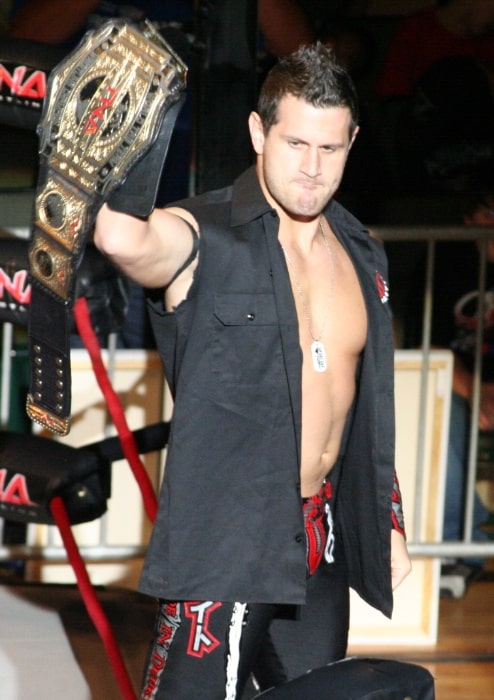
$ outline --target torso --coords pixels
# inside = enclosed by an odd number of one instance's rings
[[[302,382],[302,438],[300,471],[302,498],[316,493],[336,462],[347,415],[354,397],[356,368],[360,354],[365,344],[367,332],[367,319],[364,299],[354,267],[346,251],[324,219],[324,229],[332,251],[331,257],[321,236],[317,236],[317,244],[306,257],[283,247],[291,262],[288,266],[298,317],[300,343],[303,353]],[[198,257],[167,290],[165,298],[168,311],[174,309],[186,298],[198,261]],[[318,339],[320,332],[326,355],[327,369],[323,372],[314,372],[311,354],[312,335]],[[184,210],[180,210],[180,215],[194,223],[194,219]],[[301,298],[300,290],[302,289],[306,310]],[[306,311],[311,319],[310,329]],[[279,239],[283,246],[283,235]]]
[[[357,362],[365,343],[367,331],[367,320],[364,300],[354,267],[341,243],[326,223],[325,230],[332,252],[331,257],[320,236],[316,247],[306,260],[288,254],[291,261],[288,265],[298,315],[300,342],[303,353],[302,384],[302,418],[301,491],[303,498],[318,492],[322,482],[334,465],[338,455],[346,418],[355,394],[355,378]],[[310,347],[314,338],[318,338],[321,332],[326,355],[327,369],[323,372],[316,372],[313,367]],[[311,320],[310,329],[307,317],[308,311]]]

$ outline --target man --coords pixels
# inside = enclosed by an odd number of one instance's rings
[[[333,200],[358,128],[358,109],[353,85],[328,48],[316,43],[278,61],[261,88],[258,111],[250,114],[249,127],[257,162],[229,188],[186,200],[171,208],[157,209],[145,220],[102,207],[97,219],[94,242],[115,264],[138,283],[155,290],[150,305],[156,337],[175,402],[170,442],[159,510],[142,575],[141,590],[160,599],[154,642],[151,648],[142,698],[214,700],[239,698],[271,621],[279,612],[292,616],[306,601],[307,582],[324,560],[330,568],[335,557],[345,572],[325,594],[343,602],[324,634],[346,640],[348,583],[388,616],[392,610],[392,590],[410,571],[394,469],[393,388],[393,349],[384,252],[357,221]],[[334,511],[333,533],[330,500]]]

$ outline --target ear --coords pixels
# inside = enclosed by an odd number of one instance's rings
[[[359,132],[360,128],[359,126],[356,126],[351,137],[351,138],[348,150],[351,148]]]
[[[249,114],[248,123],[251,140],[254,150],[257,155],[262,155],[264,147],[264,138],[265,140],[263,125],[259,114],[253,111]]]

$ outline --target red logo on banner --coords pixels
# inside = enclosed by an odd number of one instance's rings
[[[0,501],[20,506],[33,506],[37,504],[30,499],[25,475],[21,474],[15,474],[8,483],[6,483],[7,473],[8,473],[6,469],[0,469]]]
[[[27,283],[28,275],[27,270],[17,270],[12,277],[2,268],[0,266],[0,301],[7,296],[9,301],[14,301],[20,304],[29,304],[31,296],[31,285]]]
[[[29,73],[30,69],[26,66],[16,66],[11,74],[9,70],[4,64],[0,63],[0,91],[6,92],[5,87],[9,91],[11,95],[28,99],[43,100],[46,94],[46,74],[39,69]]]

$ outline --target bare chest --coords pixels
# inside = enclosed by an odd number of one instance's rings
[[[338,454],[346,419],[355,394],[355,379],[357,363],[366,341],[367,331],[367,314],[360,283],[352,263],[343,247],[335,240],[332,246],[331,256],[327,255],[290,275],[298,319],[300,344],[303,354],[302,381],[302,439],[301,476],[303,495],[314,493],[322,480],[333,466]]]
[[[325,373],[329,366],[336,366],[342,361],[356,359],[364,346],[367,333],[367,315],[361,287],[354,267],[348,255],[340,243],[334,238],[330,247],[326,247],[325,254],[296,267],[289,262],[290,277],[298,318],[300,342],[304,355],[304,363],[312,364],[314,372]]]

